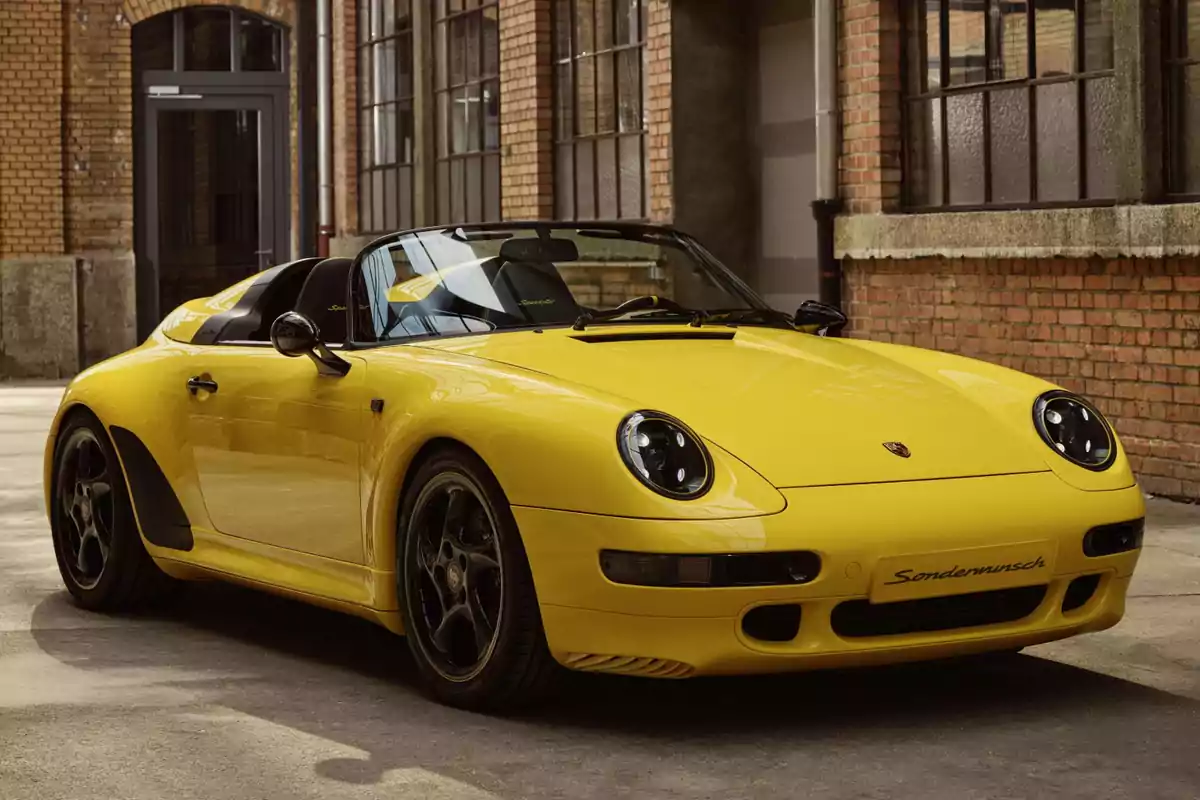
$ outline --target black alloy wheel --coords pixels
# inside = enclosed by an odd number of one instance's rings
[[[417,469],[402,502],[399,525],[398,578],[408,642],[426,688],[439,701],[460,707],[484,710],[501,710],[530,702],[544,694],[558,666],[548,652],[529,568],[512,513],[495,478],[475,455],[464,449],[448,447],[436,452]]]
[[[59,569],[65,585],[78,604],[91,610],[108,611],[128,609],[160,597],[175,584],[153,562],[141,541],[121,466],[103,425],[89,412],[80,410],[71,413],[64,421],[57,437],[52,473],[51,520],[52,538]]]

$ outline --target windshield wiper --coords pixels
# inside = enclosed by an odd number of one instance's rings
[[[735,325],[741,323],[758,322],[795,331],[792,317],[782,312],[768,308],[756,308],[727,311],[716,311],[708,312],[708,321],[713,324]]]
[[[584,330],[587,324],[612,320],[642,310],[659,310],[661,314],[690,317],[690,326],[699,327],[708,316],[708,311],[687,308],[666,298],[648,295],[631,299],[614,308],[599,311],[584,309],[572,326],[573,330]]]

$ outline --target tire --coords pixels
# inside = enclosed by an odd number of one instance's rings
[[[425,691],[443,704],[476,711],[502,712],[528,706],[548,696],[562,670],[548,651],[530,568],[512,511],[497,481],[483,461],[465,448],[446,446],[430,454],[417,469],[403,495],[398,520],[397,586],[405,621],[406,637]]]
[[[51,529],[56,558],[64,584],[79,606],[92,611],[109,612],[134,610],[166,595],[175,584],[152,560],[141,540],[120,462],[105,428],[92,413],[80,410],[72,413],[64,422],[57,436],[52,470]]]

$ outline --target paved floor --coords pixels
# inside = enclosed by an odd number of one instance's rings
[[[1150,534],[1125,621],[1112,630],[993,661],[821,674],[790,678],[663,683],[584,678],[558,707],[521,719],[499,720],[434,706],[416,693],[402,641],[359,621],[242,590],[206,584],[167,617],[113,618],[80,612],[69,603],[57,575],[39,497],[41,445],[57,389],[0,388],[0,796],[3,800],[215,798],[455,798],[853,798],[1127,798],[1200,799],[1200,509],[1153,502]]]

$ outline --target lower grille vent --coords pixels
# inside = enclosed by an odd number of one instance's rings
[[[831,621],[835,633],[846,638],[898,635],[958,629],[1013,622],[1034,613],[1045,597],[1047,586],[1039,585],[881,604],[872,604],[864,599],[844,601],[833,610]]]
[[[646,677],[669,678],[687,678],[695,671],[691,665],[671,660],[641,657],[571,653],[565,659],[565,665],[570,668],[583,671],[608,673]]]

